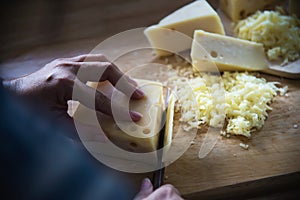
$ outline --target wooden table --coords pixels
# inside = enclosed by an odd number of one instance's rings
[[[276,77],[263,75],[270,81],[279,81],[290,88],[288,97],[276,97],[275,101],[272,105],[273,111],[270,112],[269,117],[263,129],[253,134],[253,138],[249,141],[250,147],[249,151],[243,150],[239,147],[240,140],[238,138],[230,139],[219,138],[216,146],[208,156],[200,160],[197,155],[203,136],[199,133],[196,138],[196,144],[190,147],[188,151],[179,159],[166,168],[166,182],[174,184],[188,199],[197,199],[201,198],[210,199],[234,199],[238,198],[242,199],[258,197],[276,199],[289,198],[299,193],[296,186],[300,179],[300,128],[294,128],[295,123],[300,125],[300,80],[293,80],[283,79]],[[1,76],[4,78],[18,77],[32,72],[40,68],[53,59],[60,57],[67,57],[89,52],[108,35],[119,29],[117,28],[113,31],[110,29],[97,37],[74,40],[40,46],[24,51],[24,48],[16,49],[18,56],[13,56],[1,62]],[[154,15],[144,22],[138,22],[145,26],[154,23],[160,18],[184,3],[177,1],[173,4],[168,3],[164,3]],[[138,185],[143,177],[151,175],[149,174],[143,174],[139,175],[127,175]],[[149,1],[139,1],[138,5],[140,9],[145,9],[150,6]],[[116,22],[116,27],[118,24],[118,18],[122,18],[129,13],[124,11],[121,15],[114,14],[119,17],[109,23]],[[131,23],[132,28],[138,19],[135,17],[130,17],[126,22]],[[120,68],[124,71],[129,69],[133,62],[132,60]],[[142,58],[136,54],[136,59],[141,61]],[[151,56],[145,54],[145,58],[150,59]],[[155,10],[157,7],[152,6],[150,9]],[[77,14],[80,15],[80,9],[77,9]],[[109,8],[115,11],[119,9],[115,8]],[[83,30],[75,30],[79,32]]]

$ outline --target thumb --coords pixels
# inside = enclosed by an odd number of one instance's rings
[[[153,191],[153,186],[149,178],[145,178],[142,183],[141,186],[140,191],[136,196],[134,199],[135,200],[141,200],[149,196]]]

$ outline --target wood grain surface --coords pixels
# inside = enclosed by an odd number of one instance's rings
[[[260,75],[269,81],[281,82],[283,86],[287,85],[289,89],[287,96],[276,96],[271,106],[273,110],[269,112],[269,116],[263,128],[253,133],[253,137],[249,140],[242,137],[236,137],[226,138],[216,135],[218,142],[210,154],[202,159],[198,159],[198,154],[203,141],[206,129],[199,130],[195,140],[195,144],[190,146],[183,156],[166,168],[166,182],[174,184],[184,194],[189,194],[197,192],[246,182],[300,171],[300,130],[298,127],[300,124],[300,80],[292,80],[264,74]],[[139,70],[139,73],[130,72],[134,77],[160,80],[160,78],[163,74],[158,75],[153,71],[147,71]],[[134,60],[138,61],[144,58],[144,61],[151,60],[150,52],[137,52],[128,57],[128,64]],[[250,145],[249,150],[242,149],[239,145],[242,142]],[[124,68],[129,67],[126,60],[123,56],[122,62],[118,61]],[[159,59],[151,62],[165,63],[165,59]],[[169,62],[173,59],[169,58]]]
[[[198,159],[198,154],[208,127],[199,130],[195,139],[195,143],[177,160],[166,168],[166,182],[173,184],[185,195],[194,194],[199,192],[262,179],[268,177],[273,177],[300,171],[300,129],[296,126],[300,126],[300,80],[287,79],[269,75],[261,74],[261,76],[269,81],[281,82],[283,86],[288,86],[289,90],[286,96],[276,96],[271,106],[273,110],[269,112],[269,116],[263,128],[253,133],[253,137],[249,139],[238,137],[225,138],[218,135],[214,136],[218,140],[216,145],[210,153],[203,159]],[[151,50],[147,49],[142,49],[118,56],[118,51],[122,52],[122,49],[116,49],[120,42],[113,40],[108,49],[104,48],[100,50],[106,52],[109,58],[118,57],[114,61],[125,72],[135,78],[143,78],[151,80],[159,80],[164,81],[167,77],[167,73],[163,73],[166,62],[166,58],[159,59],[154,57]],[[123,45],[130,49],[134,49],[136,45],[147,46],[147,41],[140,39],[138,44],[133,43],[136,37],[128,37],[126,41]],[[174,56],[167,59],[169,63],[176,65],[180,64]],[[239,145],[242,142],[250,145],[249,150],[242,149]],[[155,65],[151,68],[153,63],[160,64],[160,66]],[[140,180],[138,175],[136,182]],[[141,45],[144,41],[145,45]],[[268,184],[272,185],[272,181]]]
[[[286,175],[291,173],[300,171],[300,129],[295,127],[300,125],[300,80],[293,80],[262,74],[268,81],[278,81],[289,86],[288,96],[276,97],[271,106],[273,110],[269,112],[269,116],[264,127],[260,130],[254,133],[252,139],[243,141],[250,145],[249,150],[243,150],[239,145],[241,138],[234,137],[229,139],[218,137],[218,141],[212,152],[203,159],[198,159],[198,153],[203,140],[203,134],[197,134],[195,144],[191,146],[182,157],[167,167],[166,172],[166,182],[173,184],[187,197],[191,199],[198,199],[198,197],[211,197],[215,194],[221,195],[220,199],[232,191],[236,192],[247,191],[254,192],[266,186],[290,183],[290,180],[299,180],[299,175]],[[18,29],[7,39],[5,47],[1,49],[9,59],[1,60],[1,77],[6,78],[18,77],[32,72],[40,68],[53,59],[60,57],[67,57],[90,52],[93,48],[107,37],[127,28],[150,25],[157,22],[160,18],[189,1],[154,1],[162,6],[150,5],[149,1],[129,1],[127,5],[114,0],[115,4],[105,4],[107,8],[105,16],[98,16],[100,21],[83,24],[88,21],[86,14],[90,11],[98,13],[95,4],[84,3],[72,6],[74,13],[70,13],[69,19],[78,19],[86,29],[82,29],[74,24],[62,28],[67,31],[59,34],[69,33],[71,37],[60,38],[58,43],[46,43],[44,39],[34,38],[35,33],[28,30],[28,35],[23,36],[17,33]],[[160,77],[152,77],[156,74],[149,70],[142,74],[138,73],[134,74],[134,68],[147,63],[165,63],[165,59],[157,59],[147,50],[142,50],[119,57],[115,60],[118,66],[125,72],[131,71],[133,75],[141,77],[151,77],[155,79]],[[116,43],[99,50],[112,56],[118,54],[114,51],[124,45],[128,49],[132,45],[137,45],[128,39],[127,43]],[[126,174],[136,185],[138,190],[140,182],[145,176],[151,177],[151,174]],[[106,28],[100,29],[94,27],[102,23],[106,24]],[[282,175],[288,179],[277,178],[278,175]],[[17,22],[21,24],[23,19],[19,18]],[[24,40],[17,41],[16,38],[24,38]],[[147,17],[141,17],[146,11]],[[263,179],[268,177],[273,177],[273,179]],[[26,40],[32,36],[32,40]]]

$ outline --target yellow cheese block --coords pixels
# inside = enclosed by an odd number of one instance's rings
[[[186,50],[191,48],[192,40],[193,35],[195,30],[199,29],[207,31],[224,35],[225,34],[223,25],[218,15],[212,7],[204,0],[198,0],[187,5],[174,12],[160,21],[159,24],[152,26],[148,27],[144,32],[148,39],[150,43],[156,50],[157,56],[164,56]]]
[[[108,138],[111,141],[118,146],[125,150],[138,153],[145,152],[151,152],[157,149],[158,141],[158,134],[161,127],[162,107],[163,99],[163,88],[161,83],[152,81],[136,79],[140,89],[145,93],[145,98],[138,100],[131,100],[124,94],[115,90],[113,95],[114,103],[125,107],[128,102],[131,110],[139,112],[143,114],[143,118],[137,122],[115,120],[117,119],[100,113],[97,118],[94,111],[80,104],[74,113],[73,118],[81,123],[96,127],[100,126],[102,130]],[[94,82],[90,82],[87,84],[108,96],[111,96],[113,89],[112,85],[107,82],[99,84]],[[170,144],[172,138],[173,124],[168,123],[167,119],[168,132],[166,134],[167,140],[165,144]],[[174,112],[173,108],[170,112]]]
[[[202,71],[216,71],[216,65],[220,71],[258,71],[263,70],[268,68],[268,66],[265,55],[263,45],[259,43],[252,42],[245,40],[217,34],[210,33],[203,31],[199,30],[195,31],[193,43],[191,53],[192,63],[195,70]]]
[[[224,11],[225,12],[227,16],[231,18],[231,20],[236,21],[243,19],[250,15],[254,13],[258,10],[263,10],[270,5],[271,5],[276,2],[278,2],[278,0],[219,0],[222,11]]]

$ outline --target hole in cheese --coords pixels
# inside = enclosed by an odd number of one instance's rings
[[[214,58],[218,57],[218,53],[217,52],[212,50],[210,53],[210,55]]]
[[[148,134],[152,131],[148,128],[145,128],[143,131],[144,134]]]
[[[136,148],[137,148],[138,145],[134,142],[131,142],[130,145],[131,147]]]

